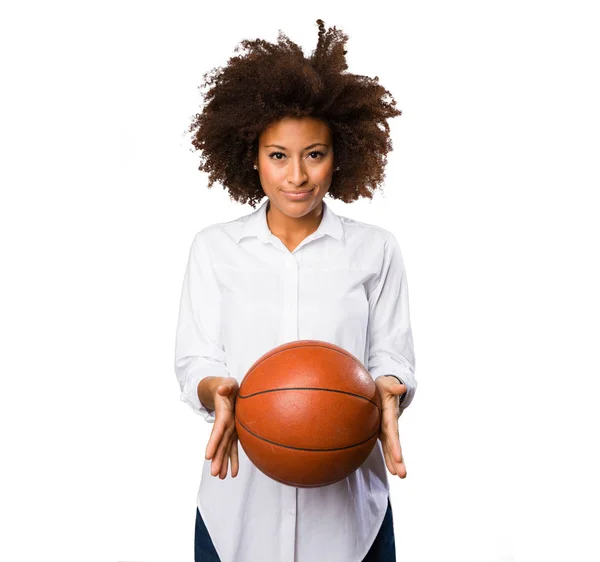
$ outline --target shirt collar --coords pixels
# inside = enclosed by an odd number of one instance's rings
[[[263,242],[269,242],[270,237],[273,236],[268,226],[266,215],[269,199],[267,198],[258,209],[246,216],[235,238],[237,244],[243,237],[257,237]],[[313,240],[324,235],[328,235],[336,239],[343,245],[344,243],[344,233],[342,224],[340,219],[327,204],[322,200],[323,211],[323,215],[319,226],[315,232],[310,235]]]

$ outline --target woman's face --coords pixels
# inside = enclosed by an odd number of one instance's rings
[[[258,141],[258,158],[256,162],[260,180],[263,190],[270,200],[270,205],[289,217],[298,218],[320,209],[322,199],[331,185],[334,165],[332,137],[331,132],[325,122],[316,118],[308,117],[299,118],[285,117],[265,129],[260,135]],[[285,192],[309,192],[296,200]]]

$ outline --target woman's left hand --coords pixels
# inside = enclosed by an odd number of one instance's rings
[[[375,380],[376,385],[380,395],[382,404],[382,410],[380,434],[378,438],[381,442],[387,467],[391,474],[397,475],[401,478],[405,478],[407,474],[399,438],[398,419],[400,414],[399,407],[399,397],[407,391],[406,385],[398,383],[397,379],[394,377],[381,376]]]

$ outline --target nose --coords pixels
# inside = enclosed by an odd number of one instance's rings
[[[305,171],[304,166],[301,160],[297,160],[291,159],[288,169],[288,174],[287,181],[298,187],[307,181],[308,177]]]

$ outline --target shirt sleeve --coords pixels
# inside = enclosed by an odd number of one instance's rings
[[[403,258],[398,242],[392,233],[388,233],[388,237],[384,244],[382,269],[375,286],[369,296],[369,371],[374,379],[387,375],[393,375],[406,385],[407,390],[400,400],[400,414],[411,403],[417,387],[415,376],[415,359],[409,311],[409,299],[407,281]]]
[[[210,259],[206,244],[206,238],[202,231],[195,235],[190,251],[182,289],[176,336],[174,368],[181,391],[180,398],[209,423],[215,423],[215,412],[205,407],[198,398],[197,387],[200,381],[207,376],[226,377],[230,376],[226,363],[224,348],[221,340],[220,291]]]

